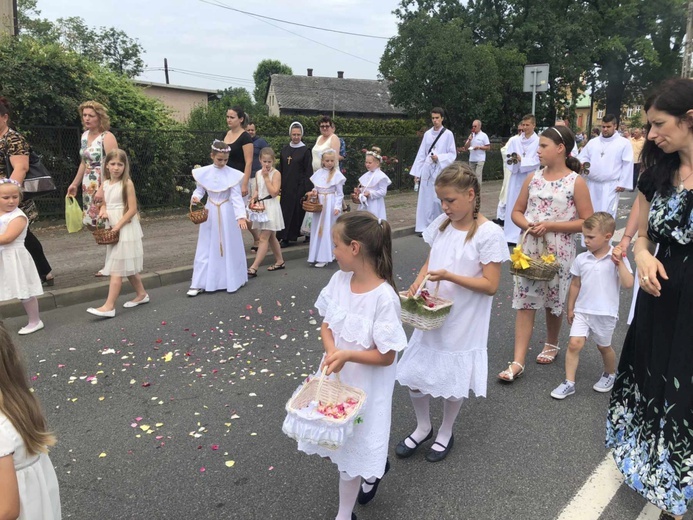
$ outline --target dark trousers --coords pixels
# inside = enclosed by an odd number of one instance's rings
[[[36,266],[38,272],[42,281],[45,281],[46,277],[52,270],[51,266],[45,256],[41,243],[31,231],[30,229],[27,229],[27,234],[25,240],[25,247],[29,252]]]
[[[641,164],[639,163],[634,163],[633,166],[633,191],[637,190],[638,177],[639,177],[640,170]]]

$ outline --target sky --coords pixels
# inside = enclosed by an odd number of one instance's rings
[[[290,66],[295,74],[306,74],[307,68],[313,68],[315,76],[337,77],[337,71],[344,71],[347,78],[377,79],[378,63],[388,40],[352,36],[291,25],[268,20],[271,25],[253,17],[196,0],[39,0],[37,6],[43,18],[54,20],[61,17],[81,16],[90,27],[113,26],[139,41],[144,48],[145,71],[139,79],[161,83],[165,82],[163,68],[164,58],[168,59],[171,84],[215,90],[230,87],[245,87],[252,93],[254,86],[252,75],[258,63],[264,59],[276,59]],[[398,6],[399,0],[269,0],[252,2],[232,0],[206,0],[211,2],[278,19],[335,30],[387,37],[396,35],[396,19],[391,12]],[[308,41],[286,30],[319,42]],[[328,45],[351,55],[319,45]]]

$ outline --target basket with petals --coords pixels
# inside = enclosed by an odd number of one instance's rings
[[[531,228],[528,228],[523,234],[520,242],[513,250],[511,257],[510,272],[514,275],[528,279],[538,281],[550,281],[557,275],[560,268],[554,254],[548,253],[546,240],[543,236],[544,253],[538,258],[531,258],[523,252],[522,247],[528,233]]]
[[[313,193],[306,195],[303,201],[302,206],[303,210],[307,212],[313,213],[322,212],[323,208],[323,204],[320,204],[319,199],[317,195]]]
[[[188,217],[194,224],[198,225],[206,221],[208,217],[208,210],[204,206],[198,205],[197,209],[193,209],[195,205],[191,202]]]
[[[337,373],[334,379],[327,378],[325,367],[320,377],[309,377],[294,393],[286,405],[287,416],[284,421],[282,429],[286,435],[296,440],[301,441],[331,449],[338,449],[353,433],[354,423],[359,421],[359,414],[366,400],[366,394],[363,390],[343,384]]]
[[[111,245],[116,244],[119,240],[119,231],[115,231],[110,228],[106,228],[105,225],[104,219],[98,219],[96,224],[96,228],[93,232],[93,235],[97,244],[102,245]]]
[[[440,282],[437,283],[432,296],[424,286],[430,277],[427,274],[413,297],[407,297],[407,291],[403,291],[399,293],[401,304],[401,319],[403,323],[409,324],[415,328],[425,331],[440,328],[450,313],[453,301],[441,298],[437,296]]]

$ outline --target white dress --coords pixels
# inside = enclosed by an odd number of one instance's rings
[[[21,209],[16,208],[11,212],[0,215],[0,234],[4,234],[10,222],[16,218],[22,218],[24,222],[24,229],[14,241],[8,244],[0,245],[0,302],[17,298],[26,299],[43,294],[43,290],[40,278],[32,258],[24,244],[28,226],[28,220]]]
[[[352,293],[350,284],[353,273],[338,271],[319,295],[316,306],[334,336],[335,344],[339,349],[368,350],[376,348],[382,353],[402,350],[406,345],[406,336],[401,324],[399,296],[386,281],[369,292],[361,294]],[[387,458],[390,434],[392,400],[396,371],[396,363],[389,366],[375,366],[347,362],[340,373],[341,382],[362,389],[366,392],[366,401],[360,413],[362,420],[354,425],[354,432],[340,449],[332,450],[304,442],[299,442],[298,446],[301,451],[330,458],[337,465],[340,472],[345,472],[352,478],[360,476],[366,479],[383,477]]]
[[[364,173],[359,179],[359,183],[361,187],[361,193],[360,197],[361,203],[358,209],[368,211],[375,215],[378,219],[386,220],[385,198],[387,189],[391,182],[388,176],[378,168],[378,169]],[[362,195],[364,191],[369,191],[369,196]]]
[[[468,398],[470,390],[478,397],[486,397],[488,370],[487,344],[493,297],[467,289],[447,281],[441,281],[438,296],[454,301],[450,314],[441,328],[429,331],[415,330],[397,367],[397,379],[400,384],[434,397],[453,398]],[[501,227],[488,221],[480,226],[471,240],[465,244],[467,232],[455,229],[450,223],[444,231],[439,232],[439,226],[448,217],[441,215],[424,231],[423,238],[431,246],[429,270],[445,269],[459,275],[481,278],[483,265],[494,262],[503,262],[509,260],[509,253]],[[429,289],[432,293],[435,285],[429,282]]]
[[[332,234],[332,228],[338,217],[334,215],[334,209],[341,210],[343,198],[343,187],[346,179],[342,173],[337,170],[328,182],[329,171],[321,167],[310,179],[318,193],[319,200],[323,207],[322,213],[313,213],[311,228],[311,237],[308,260],[309,263],[320,262],[328,263],[334,260]]]
[[[48,455],[44,453],[37,455],[28,455],[23,440],[13,425],[5,415],[0,412],[0,457],[12,455],[17,478],[20,502],[20,512],[18,520],[61,520],[61,510],[58,481],[55,471]]]
[[[504,231],[506,242],[514,243],[518,243],[520,238],[521,230],[512,220],[512,214],[523,184],[529,174],[539,169],[540,163],[537,152],[539,141],[539,136],[534,132],[528,139],[523,133],[519,139],[509,139],[507,146],[507,154],[511,154],[515,153],[519,158],[519,162],[510,166],[511,173],[507,188],[506,197],[506,217],[504,220]]]
[[[247,267],[244,246],[240,229],[236,221],[247,216],[241,193],[241,181],[244,173],[229,167],[217,168],[213,165],[195,169],[192,173],[198,186],[191,196],[201,200],[207,193],[207,201],[205,206],[209,212],[207,221],[199,225],[198,240],[194,262],[191,287],[210,291],[223,290],[234,292],[247,282]]]
[[[104,276],[116,275],[121,276],[128,276],[140,273],[143,269],[143,248],[142,239],[143,235],[138,213],[130,221],[120,229],[118,242],[113,245],[107,245],[105,266],[101,271]],[[122,217],[125,211],[122,195],[122,181],[112,182],[106,179],[103,183],[104,198],[110,226],[116,225]]]
[[[268,219],[266,222],[257,222],[253,223],[253,228],[259,230],[280,231],[284,229],[285,225],[279,199],[276,196],[262,201],[263,202]],[[253,187],[253,193],[259,200],[268,197],[269,193],[264,177],[260,171],[257,171],[254,182],[251,180]],[[269,174],[270,182],[278,170],[274,169]]]

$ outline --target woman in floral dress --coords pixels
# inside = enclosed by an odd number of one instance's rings
[[[633,321],[626,336],[612,393],[607,420],[606,446],[613,449],[613,456],[628,485],[662,510],[660,519],[682,518],[693,499],[693,79],[675,79],[665,83],[645,103],[649,131],[642,153],[643,172],[639,182],[639,237],[635,244],[635,259],[640,277],[640,286]]]
[[[543,168],[528,176],[523,185],[512,214],[513,222],[523,230],[529,229],[526,239],[521,245],[524,253],[533,259],[545,254],[553,254],[560,268],[557,276],[547,282],[530,280],[520,276],[514,276],[513,308],[517,310],[515,329],[514,359],[505,370],[497,375],[502,381],[511,382],[524,372],[525,360],[533,330],[536,311],[543,308],[546,313],[547,333],[544,348],[537,358],[539,364],[551,364],[560,350],[557,345],[562,319],[563,307],[571,281],[570,266],[577,252],[573,234],[581,231],[582,222],[593,213],[591,201],[585,181],[578,174],[581,165],[577,159],[569,155],[575,144],[573,133],[565,126],[550,127],[541,134],[538,153]]]

